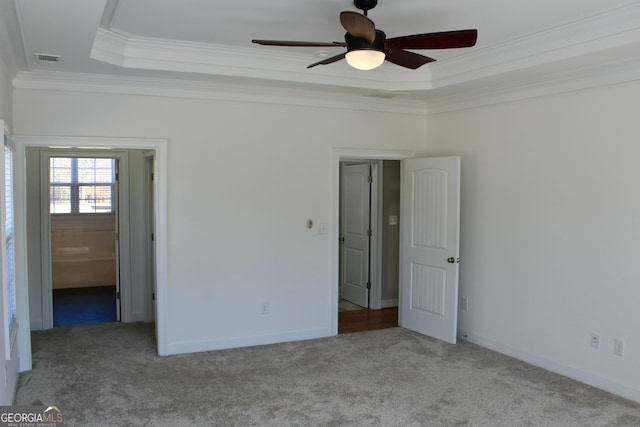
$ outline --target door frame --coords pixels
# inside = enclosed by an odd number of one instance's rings
[[[157,291],[157,287],[155,274],[156,270],[155,266],[156,262],[156,250],[155,237],[156,223],[154,207],[155,181],[155,152],[148,151],[143,154],[144,162],[144,170],[143,183],[145,190],[144,211],[143,216],[148,223],[148,225],[144,231],[144,238],[148,245],[148,250],[151,255],[148,259],[148,263],[146,267],[147,276],[150,280],[151,288],[153,293],[152,300],[147,303],[152,305],[146,309],[150,310],[152,321],[156,322],[156,306],[155,302]]]
[[[381,249],[380,244],[381,232],[382,228],[379,222],[379,216],[381,219],[381,211],[379,194],[382,194],[381,180],[382,174],[382,162],[377,160],[371,160],[367,161],[361,160],[359,161],[342,161],[340,164],[340,180],[342,180],[343,170],[343,166],[349,165],[362,164],[370,165],[370,172],[372,180],[370,187],[370,221],[369,226],[373,233],[374,238],[370,238],[369,245],[369,277],[368,279],[371,283],[371,287],[368,291],[368,308],[379,309],[380,305],[381,290],[379,285],[381,276],[380,253]],[[343,235],[342,224],[342,212],[339,212],[338,229],[339,236]],[[339,210],[342,210],[342,196],[340,193],[339,198]],[[339,250],[340,261],[343,245],[339,245],[338,252]],[[339,267],[339,275],[342,273]],[[342,188],[338,189],[342,193]],[[342,181],[339,182],[341,187]]]
[[[50,210],[49,181],[50,158],[57,157],[84,158],[103,158],[116,159],[119,177],[118,182],[116,208],[116,232],[120,234],[116,242],[116,278],[116,287],[122,296],[116,298],[117,307],[117,319],[124,322],[128,321],[130,310],[129,305],[131,288],[129,213],[129,203],[120,203],[120,200],[129,200],[128,153],[126,151],[89,149],[52,148],[40,150],[40,235],[41,255],[42,329],[50,329],[54,327],[53,318],[53,300],[52,293],[53,289]]]
[[[167,315],[167,226],[167,149],[168,141],[164,139],[52,136],[30,136],[23,135],[12,137],[16,147],[16,163],[20,166],[15,172],[21,176],[16,181],[15,191],[19,198],[16,208],[16,218],[20,218],[21,222],[26,223],[27,216],[26,203],[26,171],[24,167],[26,163],[26,147],[54,148],[127,149],[149,150],[155,153],[155,164],[154,209],[156,213],[156,255],[155,276],[157,289],[156,298],[156,310],[157,350],[159,355],[167,355]],[[18,293],[18,306],[23,308],[19,320],[22,326],[18,333],[18,339],[20,355],[20,372],[32,369],[30,320],[28,313],[28,281],[25,273],[16,282]],[[16,255],[16,271],[27,272],[26,248],[22,248]]]
[[[340,197],[340,162],[378,163],[383,160],[402,160],[414,157],[414,151],[390,150],[350,149],[335,148],[333,152],[333,170],[331,223],[334,224],[334,230],[331,234],[331,280],[330,305],[331,333],[337,336],[338,330],[339,273],[340,262],[339,257]],[[375,253],[373,246],[370,250],[375,259],[379,259],[380,245],[375,242],[379,239],[372,239],[375,244]],[[371,300],[376,301],[376,294],[381,292],[378,285],[375,289],[372,283]],[[372,201],[372,211],[378,212],[378,203]],[[376,268],[371,270],[374,275],[378,275],[380,267],[378,262]],[[378,224],[374,227],[372,223],[372,229],[378,231]],[[379,184],[374,186],[379,192]],[[370,308],[380,308],[372,304]]]

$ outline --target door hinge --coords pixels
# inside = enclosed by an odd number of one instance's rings
[[[154,173],[151,173],[151,181],[154,181]]]
[[[119,173],[116,173],[115,176],[115,180],[118,181],[119,179]]]
[[[119,290],[118,292],[117,290],[116,295],[116,299],[119,300],[120,300],[121,295]]]
[[[151,241],[154,241],[154,233],[151,233]]]
[[[369,229],[367,231],[367,236],[370,237],[372,236],[372,231],[373,230]]]
[[[366,285],[366,287],[369,291],[371,288],[371,282],[367,282]]]
[[[152,293],[152,300],[155,301],[155,293]]]
[[[368,183],[371,184],[372,184],[373,180],[372,176],[368,176]]]
[[[119,232],[116,232],[115,236],[115,240],[118,241],[119,241]]]

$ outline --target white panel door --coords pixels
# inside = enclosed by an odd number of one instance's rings
[[[357,164],[343,166],[342,182],[341,219],[342,230],[341,243],[341,252],[340,297],[368,309],[368,291],[367,284],[369,280],[370,228],[370,200],[371,196],[370,185],[370,164]]]
[[[400,320],[401,326],[450,343],[456,344],[458,297],[460,157],[444,157],[440,158],[407,159],[403,163],[401,203],[401,255]]]

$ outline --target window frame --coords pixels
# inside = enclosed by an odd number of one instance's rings
[[[109,157],[60,156],[52,156],[49,158],[48,171],[49,195],[49,213],[52,215],[97,215],[101,214],[106,215],[115,213],[117,204],[117,193],[118,163],[117,159]],[[79,172],[78,161],[80,159],[103,160],[107,159],[111,161],[111,182],[79,182]],[[81,212],[81,187],[91,187],[95,188],[102,187],[109,187],[111,192],[110,197],[110,211]],[[50,163],[55,159],[69,159],[71,163],[70,168],[70,181],[52,181],[52,171],[56,167]],[[54,212],[53,205],[54,200],[52,189],[57,187],[60,188],[69,188],[69,212]]]

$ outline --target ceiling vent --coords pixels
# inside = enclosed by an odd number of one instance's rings
[[[371,93],[364,95],[364,96],[372,98],[389,99],[397,98],[397,97],[410,95],[410,94],[406,92],[384,91],[378,91]]]
[[[61,60],[61,56],[59,55],[50,54],[34,53],[35,56],[38,62],[60,62]]]

